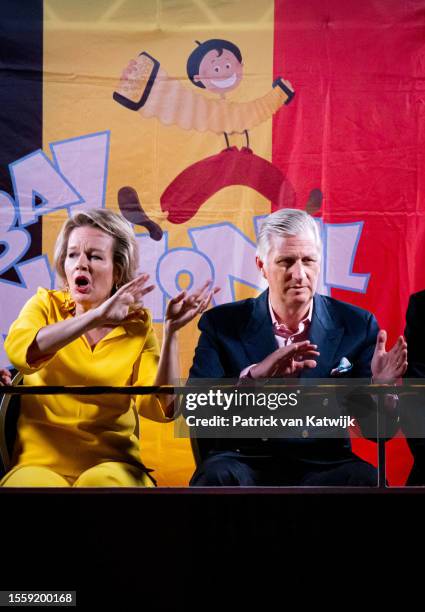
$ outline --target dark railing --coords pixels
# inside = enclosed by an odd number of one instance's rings
[[[371,494],[384,493],[425,493],[425,487],[388,487],[386,483],[386,475],[385,438],[377,435],[378,455],[378,482],[376,487],[348,487],[344,486],[312,487],[283,486],[261,487],[166,487],[131,489],[118,488],[114,489],[114,493],[143,493],[148,495],[165,493],[186,494],[215,494],[232,495],[265,493],[270,494],[301,494],[314,495],[318,493],[333,494],[359,494],[366,493]],[[19,384],[0,388],[3,393],[0,397],[2,407],[4,396],[37,395],[62,395],[66,394],[89,395],[117,394],[122,395],[144,395],[157,394],[180,395],[188,387],[167,385],[159,386],[86,386],[54,386],[50,385],[40,386]],[[368,390],[380,397],[391,392],[396,392],[400,388],[377,385],[369,385]],[[16,489],[0,488],[0,494],[14,494],[28,491],[28,489]],[[1,410],[0,417],[1,435],[4,440],[4,432],[5,414]],[[425,389],[425,384],[409,385],[415,390]],[[331,383],[316,386],[325,389],[333,386]],[[101,488],[95,490],[100,494],[105,493],[105,489]],[[74,489],[63,489],[67,494]],[[196,386],[190,386],[192,392]],[[80,494],[85,489],[78,489]],[[42,492],[53,492],[47,489]],[[338,385],[339,389],[345,385]]]

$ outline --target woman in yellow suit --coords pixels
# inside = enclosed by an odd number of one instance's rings
[[[55,267],[64,284],[64,291],[40,289],[25,305],[10,329],[5,344],[5,349],[12,364],[24,374],[24,385],[160,385],[172,383],[178,376],[177,330],[206,308],[215,290],[209,290],[209,283],[189,296],[183,291],[169,302],[165,316],[163,346],[160,354],[150,314],[143,306],[143,296],[153,289],[153,285],[147,286],[148,274],[136,275],[138,264],[138,251],[132,227],[119,214],[99,209],[79,213],[65,223],[57,240],[55,251]],[[136,412],[152,420],[165,422],[173,417],[173,397],[163,395],[137,396],[107,394],[98,396],[74,395],[22,395],[17,438],[11,469],[1,481],[0,486],[76,486],[152,486],[152,480],[140,458],[139,440],[135,434]]]

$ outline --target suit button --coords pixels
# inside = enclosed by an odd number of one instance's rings
[[[241,452],[239,448],[237,448],[236,447],[235,452],[240,453]]]
[[[326,407],[327,406],[329,402],[328,398],[325,398],[322,403],[322,405]]]
[[[267,442],[268,440],[268,438],[263,438],[261,439],[263,442]]]
[[[307,438],[309,436],[309,432],[307,430],[303,430],[302,432],[302,436],[303,438]]]

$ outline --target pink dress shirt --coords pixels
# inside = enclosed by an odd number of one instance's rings
[[[299,324],[297,330],[292,330],[283,323],[279,323],[277,319],[271,304],[270,297],[268,303],[276,341],[278,348],[284,347],[291,344],[308,340],[308,335],[311,324],[313,305],[313,300],[312,300],[307,314]],[[240,374],[240,378],[244,378],[249,377],[249,371],[257,364],[251,364],[242,370]]]

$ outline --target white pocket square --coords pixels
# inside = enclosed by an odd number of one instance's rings
[[[336,368],[332,369],[330,374],[331,376],[335,376],[342,375],[350,371],[353,367],[353,366],[350,362],[346,357],[342,357],[339,364]]]

